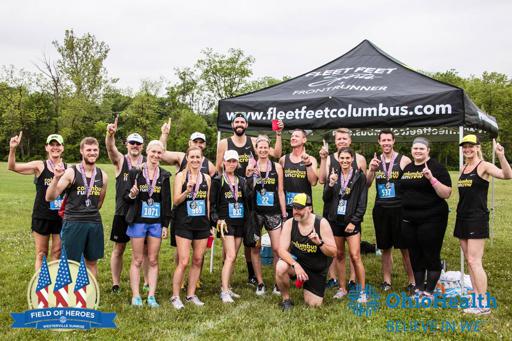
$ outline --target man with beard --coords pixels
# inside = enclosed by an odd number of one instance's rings
[[[391,130],[383,130],[379,133],[378,142],[382,151],[380,158],[378,158],[376,152],[370,163],[367,175],[367,182],[370,187],[375,178],[376,185],[376,194],[375,205],[373,211],[373,219],[377,243],[377,247],[382,250],[382,262],[383,282],[381,286],[383,291],[388,291],[392,289],[391,285],[392,259],[392,247],[400,249],[405,270],[408,277],[409,284],[406,288],[407,291],[413,291],[415,281],[410,261],[409,253],[401,232],[402,214],[402,205],[399,188],[403,170],[407,165],[411,163],[411,159],[394,151],[395,136]]]
[[[339,128],[333,132],[336,149],[335,153],[329,155],[328,145],[324,144],[320,151],[320,156],[321,160],[319,172],[319,178],[318,180],[320,184],[327,184],[329,181],[329,176],[333,171],[339,175],[341,171],[340,168],[337,153],[341,148],[346,148],[351,146],[351,133],[349,129],[345,128]],[[366,160],[362,155],[356,153],[356,158],[354,158],[353,169],[361,169],[366,174],[367,165]],[[355,287],[355,280],[356,276],[352,262],[349,262],[350,266],[350,277],[348,285],[348,290],[349,290]],[[334,266],[333,265],[329,271],[329,278],[328,287],[330,288],[338,285],[335,274]],[[323,216],[327,218],[327,214],[326,210],[329,205],[324,205]]]
[[[288,217],[292,217],[292,203],[294,196],[298,193],[305,193],[311,197],[312,195],[312,186],[315,186],[318,180],[317,171],[317,162],[315,158],[307,154],[305,149],[305,145],[307,141],[307,136],[305,131],[301,129],[296,129],[291,133],[290,144],[292,148],[292,152],[282,157],[279,162],[283,168],[284,172],[284,188],[286,199],[286,208]]]
[[[305,303],[309,306],[316,307],[322,305],[326,284],[326,278],[328,269],[336,252],[336,246],[331,228],[327,220],[313,214],[311,197],[304,193],[299,193],[292,200],[293,214],[293,219],[289,219],[284,223],[281,234],[279,248],[279,258],[276,271],[276,282],[281,291],[282,299],[281,308],[288,311],[293,305],[289,295],[290,281],[290,275],[296,275],[296,287],[303,286]]]
[[[108,124],[105,142],[108,155],[115,168],[116,184],[115,214],[113,219],[110,239],[114,244],[110,262],[112,278],[112,292],[115,293],[119,292],[120,279],[123,265],[123,255],[127,244],[131,239],[126,233],[128,225],[124,219],[128,210],[128,204],[123,198],[124,192],[129,188],[128,173],[133,168],[140,168],[145,159],[141,154],[144,142],[142,137],[136,133],[131,134],[127,137],[125,145],[128,153],[124,155],[119,152],[115,144],[115,136],[118,126],[118,117],[116,117],[114,123]],[[147,248],[146,250],[143,264],[144,284],[144,288],[150,289],[147,285]]]
[[[231,124],[233,131],[233,136],[221,140],[217,147],[216,167],[219,173],[222,173],[223,156],[226,150],[235,150],[239,156],[239,166],[235,173],[238,176],[246,177],[246,169],[250,160],[255,163],[255,153],[256,137],[249,137],[244,133],[248,127],[248,121],[246,115],[241,112],[237,112],[233,118]],[[269,155],[277,160],[281,157],[282,149],[282,143],[281,136],[284,125],[281,119],[278,124],[278,129],[276,132],[276,139],[274,148],[270,148]],[[252,285],[256,286],[257,282],[251,260],[250,252],[250,248],[246,247],[244,251],[248,270],[248,283]]]
[[[99,142],[93,137],[85,137],[80,144],[80,152],[82,156],[82,163],[64,170],[63,165],[57,165],[54,170],[54,176],[46,192],[46,201],[54,201],[61,193],[66,192],[63,224],[61,233],[62,245],[66,252],[69,259],[79,262],[83,253],[88,270],[97,278],[97,260],[104,257],[104,249],[103,228],[99,210],[103,203],[106,194],[108,178],[105,172],[96,167],[96,161],[99,155]]]

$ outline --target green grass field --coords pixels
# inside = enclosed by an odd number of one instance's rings
[[[281,299],[268,293],[263,297],[255,296],[254,289],[246,284],[246,273],[243,255],[239,255],[233,281],[233,290],[243,296],[233,304],[224,306],[219,299],[221,255],[219,243],[217,239],[214,272],[210,275],[206,266],[202,276],[203,286],[198,292],[198,296],[207,304],[201,308],[188,306],[182,311],[175,311],[169,302],[174,251],[166,240],[162,246],[160,257],[160,275],[157,296],[162,308],[154,310],[148,308],[134,309],[129,304],[130,294],[127,271],[130,261],[129,246],[126,252],[121,294],[115,295],[110,293],[111,282],[109,261],[112,247],[109,237],[114,205],[114,182],[111,182],[102,214],[105,231],[105,258],[99,262],[99,281],[101,288],[100,311],[116,313],[117,330],[74,331],[65,333],[27,329],[11,329],[11,312],[20,312],[28,309],[26,295],[28,283],[33,275],[34,252],[33,241],[30,230],[31,212],[35,190],[31,177],[18,175],[7,171],[7,163],[0,163],[0,220],[2,224],[0,231],[0,252],[2,259],[0,270],[0,282],[2,297],[0,305],[0,338],[30,340],[55,338],[72,339],[123,339],[127,340],[158,339],[255,339],[259,340],[354,339],[421,339],[425,337],[448,339],[480,338],[485,339],[512,339],[511,285],[512,279],[510,246],[512,242],[509,225],[512,217],[512,206],[509,194],[512,190],[512,182],[496,181],[496,215],[493,241],[487,243],[484,265],[488,273],[490,290],[497,300],[498,307],[490,316],[477,318],[465,316],[456,309],[391,309],[384,307],[385,301],[381,294],[381,309],[374,315],[368,318],[355,316],[348,307],[348,300],[338,301],[333,300],[334,288],[327,291],[324,306],[316,310],[304,307],[301,290],[292,289],[292,297],[296,305],[291,312],[283,313],[278,306]],[[480,332],[443,331],[387,332],[386,326],[388,320],[419,321],[480,321]],[[458,195],[455,191],[449,201],[451,213],[442,253],[450,270],[459,270],[459,242],[453,237],[454,215]],[[373,255],[363,256],[368,283],[376,287],[381,284],[380,257]],[[363,239],[375,243],[371,214],[375,192],[371,187],[369,205],[363,225]],[[395,267],[393,282],[395,289],[404,287],[407,283],[402,267],[399,252],[394,250]],[[264,267],[264,277],[268,289],[274,284],[270,267]],[[314,197],[316,210],[320,212],[320,196],[321,188],[317,186]],[[114,179],[112,165],[101,165],[109,173],[110,179]],[[452,181],[457,175],[452,172]]]

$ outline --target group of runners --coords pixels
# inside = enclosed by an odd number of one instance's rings
[[[224,303],[231,303],[240,296],[234,292],[230,283],[238,252],[251,224],[268,232],[274,257],[274,275],[272,293],[282,297],[281,307],[286,310],[293,306],[290,296],[290,282],[293,277],[297,286],[303,287],[306,305],[321,306],[327,287],[337,287],[334,299],[341,299],[353,288],[360,290],[358,301],[365,304],[365,270],[360,251],[361,227],[367,205],[368,188],[375,182],[376,196],[372,214],[378,248],[382,250],[382,291],[392,290],[392,248],[400,249],[407,279],[406,290],[413,295],[431,298],[441,273],[441,251],[448,220],[448,200],[453,189],[447,168],[429,156],[431,146],[426,138],[418,137],[412,142],[411,158],[394,151],[395,136],[391,130],[382,130],[378,137],[381,153],[375,153],[369,163],[351,148],[351,135],[349,129],[339,128],[334,133],[336,151],[330,155],[327,144],[319,150],[320,163],[306,151],[307,133],[299,128],[291,132],[291,153],[282,156],[282,140],[283,122],[278,123],[273,147],[268,136],[247,137],[248,120],[239,112],[232,121],[233,136],[219,141],[215,165],[204,156],[206,136],[198,131],[192,134],[186,152],[166,151],[170,122],[162,125],[160,139],[148,142],[143,156],[144,140],[138,133],[129,134],[125,143],[127,152],[124,156],[116,147],[117,120],[108,126],[105,142],[108,155],[115,168],[116,203],[110,238],[114,245],[111,257],[112,293],[120,291],[123,256],[127,243],[131,242],[132,256],[129,274],[133,306],[142,306],[140,275],[142,269],[144,281],[141,290],[147,294],[146,304],[151,307],[160,306],[155,297],[159,270],[159,253],[162,240],[168,237],[176,248],[176,266],[173,277],[171,303],[177,310],[185,307],[180,297],[187,267],[191,263],[184,301],[199,306],[205,305],[196,294],[209,237],[216,233],[223,240],[223,259],[220,298]],[[8,168],[20,174],[35,175],[36,193],[32,218],[37,271],[48,251],[52,239],[51,260],[58,259],[63,245],[70,260],[80,261],[82,254],[88,268],[97,275],[97,260],[104,257],[103,227],[99,210],[104,202],[108,180],[107,174],[96,166],[100,143],[94,138],[86,137],[80,142],[81,163],[70,167],[63,161],[64,143],[62,136],[55,134],[48,136],[45,148],[49,158],[43,161],[16,164],[15,153],[22,137],[22,133],[11,138]],[[487,208],[487,195],[490,177],[511,179],[512,170],[499,143],[492,144],[501,168],[483,160],[479,141],[476,135],[468,135],[460,142],[466,162],[458,180],[459,198],[454,236],[458,238],[467,261],[475,293],[484,297],[487,291],[487,277],[482,265],[485,239],[489,237],[489,212]],[[264,295],[267,291],[262,272],[259,245],[244,244],[249,284],[255,285],[255,295]],[[318,183],[323,185],[323,213],[313,213],[312,188]],[[161,161],[177,167],[171,192],[171,174],[160,166]],[[464,309],[467,314],[489,314],[489,308],[481,306]],[[345,253],[349,254],[350,278],[346,282]]]

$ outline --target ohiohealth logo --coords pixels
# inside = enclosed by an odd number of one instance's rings
[[[355,288],[351,290],[348,294],[349,301],[348,306],[356,316],[361,316],[370,317],[380,309],[380,295],[374,287],[368,284],[366,284],[364,291],[359,283]],[[361,299],[364,294],[366,297],[366,302],[362,302]]]
[[[29,284],[27,295],[29,310],[21,313],[10,313],[14,320],[13,328],[57,329],[62,330],[100,328],[116,328],[114,323],[115,313],[103,313],[94,309],[99,305],[99,287],[96,280],[86,267],[83,255],[80,263],[67,260],[65,248],[63,246],[60,260],[47,263],[46,257],[44,257],[42,266],[34,275]],[[73,278],[76,280],[72,292],[68,286],[73,283]],[[54,277],[55,283],[51,282]]]

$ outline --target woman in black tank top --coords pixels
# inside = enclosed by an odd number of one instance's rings
[[[459,238],[461,247],[468,262],[470,276],[474,291],[478,295],[483,297],[483,305],[475,308],[464,309],[465,313],[480,315],[491,313],[486,301],[487,283],[487,277],[482,265],[482,260],[484,251],[485,239],[489,237],[489,212],[487,208],[487,197],[489,181],[489,177],[494,177],[500,179],[512,179],[512,170],[504,154],[504,148],[493,140],[493,147],[501,165],[501,169],[491,163],[483,161],[479,141],[475,135],[466,135],[460,144],[465,158],[465,166],[458,180],[459,200],[457,208],[457,216],[454,236]]]
[[[61,249],[61,242],[60,235],[62,224],[62,220],[58,213],[63,198],[59,196],[56,200],[48,203],[45,199],[46,191],[54,175],[54,167],[62,164],[66,169],[66,165],[62,159],[62,154],[64,149],[62,136],[55,134],[49,135],[46,141],[45,150],[48,156],[46,160],[33,161],[26,163],[16,163],[15,157],[16,149],[20,142],[22,137],[22,131],[20,134],[11,138],[9,144],[10,150],[8,158],[8,169],[22,175],[34,175],[34,182],[36,186],[36,196],[34,202],[32,217],[32,228],[35,244],[35,269],[38,270],[41,266],[44,254],[46,257],[49,253],[49,241],[51,236],[52,241],[51,260],[59,260]]]
[[[183,307],[179,295],[181,285],[189,260],[190,249],[193,248],[192,264],[189,275],[186,300],[198,305],[204,305],[195,294],[196,286],[199,279],[204,254],[206,250],[208,237],[210,236],[210,205],[209,201],[211,180],[209,175],[201,173],[202,151],[199,147],[193,146],[186,151],[187,165],[185,170],[176,174],[174,185],[174,195],[173,202],[176,207],[176,223],[177,265],[173,278],[173,294],[171,301],[176,310]]]

